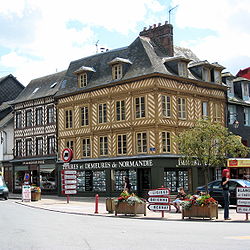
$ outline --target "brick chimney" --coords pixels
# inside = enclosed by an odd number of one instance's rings
[[[173,26],[166,21],[162,26],[160,22],[157,27],[156,23],[152,26],[148,26],[150,27],[147,30],[146,26],[143,31],[141,31],[139,35],[142,36],[148,37],[149,38],[158,46],[159,46],[162,51],[169,56],[174,56],[173,39]]]

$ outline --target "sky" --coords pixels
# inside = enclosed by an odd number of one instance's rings
[[[250,66],[250,31],[249,27],[250,19],[250,0],[128,0],[124,1],[112,0],[10,0],[0,0],[0,77],[5,75],[12,74],[22,83],[26,85],[33,79],[67,69],[70,62],[96,53],[96,48],[113,49],[128,46],[137,37],[144,27],[169,21],[169,9],[177,7],[171,11],[171,22],[174,28],[174,44],[191,49],[201,60],[207,60],[211,63],[216,61],[226,67],[226,71],[236,74],[239,70]]]

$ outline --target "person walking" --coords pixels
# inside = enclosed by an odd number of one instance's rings
[[[229,185],[230,173],[228,169],[224,169],[222,172],[222,178],[221,185],[223,190],[224,202],[224,219],[227,220],[231,220],[231,218],[229,216],[229,210],[230,200]]]

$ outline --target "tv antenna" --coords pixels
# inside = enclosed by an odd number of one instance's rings
[[[176,6],[170,9],[169,9],[168,13],[169,11],[169,25],[171,22],[171,12],[179,6],[177,4]]]
[[[99,40],[95,43],[96,49],[96,53],[98,53],[98,44]]]

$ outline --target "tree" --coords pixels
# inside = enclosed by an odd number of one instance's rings
[[[205,182],[206,188],[207,193],[208,191],[208,174],[209,168],[225,166],[227,157],[246,157],[249,152],[248,148],[242,144],[241,137],[233,134],[229,132],[227,128],[223,127],[220,123],[213,123],[209,120],[198,120],[195,126],[183,132],[177,137],[177,141],[179,145],[180,154],[183,155],[183,159],[187,165],[194,167],[201,167],[204,173]]]

